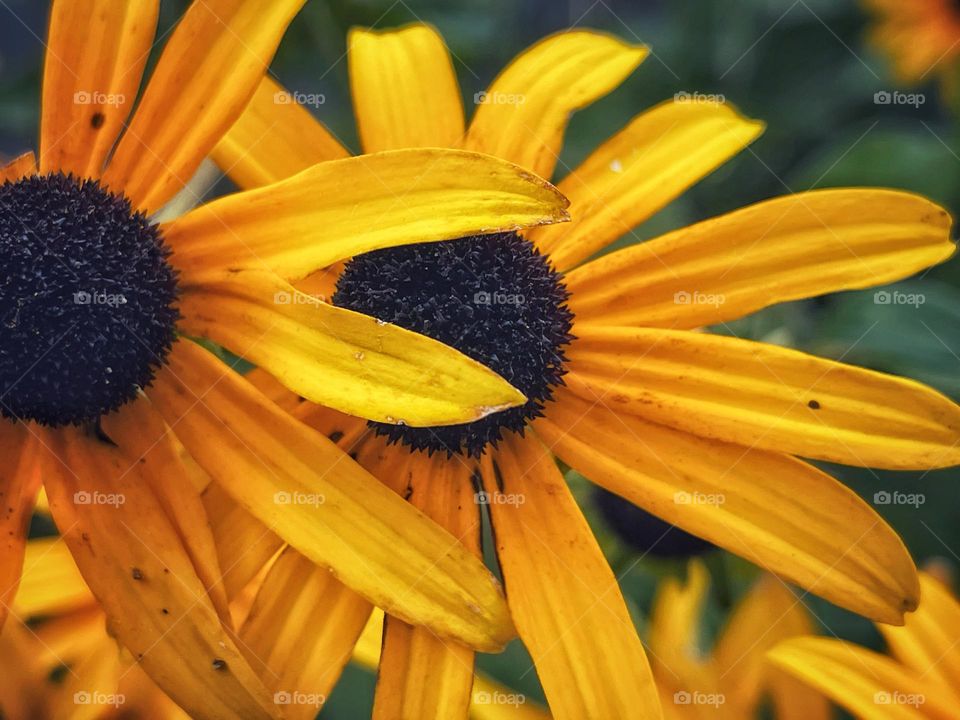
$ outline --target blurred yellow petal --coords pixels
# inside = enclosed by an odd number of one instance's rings
[[[950,591],[928,574],[920,572],[921,602],[917,611],[906,615],[904,627],[877,626],[887,643],[890,653],[903,663],[922,675],[938,681],[952,692],[960,708],[960,604]]]
[[[459,87],[449,54],[442,38],[432,27],[424,24],[415,24],[396,30],[382,32],[354,29],[348,34],[348,53],[351,88],[358,130],[365,153],[412,147],[452,147],[459,143],[464,133],[464,116]]]
[[[609,325],[674,327],[688,329],[737,318],[774,304],[842,290],[865,288],[901,279],[949,258],[956,249],[950,237],[952,219],[943,208],[919,196],[892,190],[847,188],[806,192],[762,202],[670,233],[597,259],[567,275],[567,284],[572,294],[571,306],[580,321],[593,320]]]
[[[0,457],[5,459],[0,471],[0,631],[4,627],[9,607],[13,603],[21,576],[26,542],[31,515],[40,483],[40,477],[34,465],[36,455],[33,449],[35,444],[24,424],[11,422],[3,418],[0,422]]]
[[[46,433],[44,438],[49,450],[42,454],[44,476],[53,516],[84,577],[109,618],[109,631],[123,643],[146,671],[177,703],[197,718],[272,718],[273,702],[231,640],[183,543],[182,530],[170,519],[155,486],[169,481],[170,457],[176,450],[165,438],[143,433],[118,445],[82,429],[72,428]],[[143,411],[146,401],[142,399],[122,408],[114,417],[120,424]]]
[[[868,720],[956,720],[956,700],[947,696],[934,685],[887,657],[842,641],[826,638],[804,637],[784,641],[768,653],[768,657],[774,664],[824,694],[856,716]]]
[[[500,376],[453,348],[395,325],[380,322],[371,317],[322,302],[302,294],[272,274],[250,271],[228,275],[221,281],[185,288],[179,305],[184,317],[181,326],[187,334],[211,339],[268,371],[285,385],[311,401],[350,414],[384,422],[428,426],[468,422],[525,402],[524,396]]]
[[[259,0],[203,0],[192,4],[177,25],[167,43],[127,129],[121,138],[104,174],[104,181],[111,189],[123,192],[136,207],[152,215],[185,186],[204,159],[241,114],[263,77],[287,26],[306,0],[276,0],[266,4]]]
[[[765,127],[762,123],[745,118],[730,106],[716,103],[666,102],[641,114],[596,150],[557,187],[571,202],[571,224],[536,229],[529,236],[561,271],[571,268],[635,228],[756,139]]]
[[[563,388],[557,394],[557,403],[533,426],[563,460],[591,480],[678,527],[725,548],[845,608],[882,622],[903,624],[903,613],[915,609],[920,598],[916,568],[900,538],[867,503],[844,485],[810,465],[786,455],[755,450],[698,437],[626,414],[617,414],[601,403],[584,401]]]
[[[771,665],[766,660],[767,651],[782,640],[797,636],[815,634],[815,626],[803,600],[778,578],[767,574],[761,578],[735,606],[718,638],[714,651],[715,667],[727,695],[726,703],[748,717],[753,717],[765,695],[769,695],[776,708],[778,720],[829,720],[832,715],[827,699]]]
[[[240,631],[241,645],[251,664],[268,683],[276,698],[280,698],[287,720],[312,720],[333,690],[370,615],[371,604],[339,582],[329,570],[318,566],[288,546],[271,568]]]
[[[49,616],[92,605],[96,602],[83,579],[67,546],[60,537],[32,539],[27,543],[22,577],[13,607],[15,614],[24,619],[39,616]]]
[[[591,326],[579,323],[575,331],[578,339],[570,349],[569,387],[585,400],[606,402],[619,410],[701,436],[758,449],[859,466],[899,469],[926,469],[960,464],[960,407],[950,399],[917,382],[829,360],[774,345],[725,336],[677,330]]]
[[[506,438],[494,458],[485,457],[483,479],[510,609],[521,637],[532,658],[555,718],[661,718],[659,701],[645,653],[614,576],[551,454],[534,438],[522,439],[513,434]]]
[[[399,618],[427,626],[442,637],[455,638],[484,650],[500,649],[513,635],[513,629],[499,586],[487,569],[450,535],[353,462],[330,441],[283,412],[206,351],[184,340],[177,344],[148,394],[198,462],[239,504],[296,549],[321,566],[331,568],[342,582]]]
[[[471,700],[474,672],[474,654],[471,649],[435,636],[429,629],[413,626],[395,618],[388,618],[385,629],[373,711],[373,720],[409,720],[466,718]],[[432,457],[417,455],[406,471],[408,501],[447,530],[475,555],[481,556],[481,517],[470,475],[471,465],[450,460],[439,453]]]
[[[701,645],[702,619],[710,581],[706,568],[699,559],[689,561],[686,582],[682,584],[677,578],[667,578],[659,584],[650,617],[649,646],[651,661],[660,686],[667,686],[672,691],[710,693],[719,692],[715,680],[707,667]]]
[[[630,45],[613,36],[590,31],[570,30],[545,38],[522,53],[497,77],[487,91],[478,95],[479,104],[466,136],[464,147],[509,160],[547,179],[552,176],[563,142],[563,136],[571,114],[611,92],[644,60],[648,53],[646,47]]]
[[[52,2],[44,68],[40,146],[40,173],[63,171],[83,177],[99,177],[107,157],[118,137],[138,95],[143,73],[155,37],[160,0],[88,0],[84,2],[68,2]]]
[[[347,157],[349,153],[332,135],[301,103],[295,101],[295,95],[284,88],[268,75],[263,78],[253,97],[240,118],[223,137],[210,155],[220,168],[243,190],[253,189],[288,178],[318,163]]]
[[[188,284],[227,270],[247,269],[270,270],[290,280],[300,279],[339,260],[378,249],[417,242],[431,242],[566,220],[566,200],[550,185],[506,161],[458,150],[410,149],[324,162],[275,185],[221,198],[163,226],[164,237],[175,252],[177,265]]]

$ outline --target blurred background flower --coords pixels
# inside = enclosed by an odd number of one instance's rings
[[[652,47],[646,64],[613,93],[572,118],[561,158],[561,167],[574,167],[633,115],[679,93],[720,95],[748,115],[766,121],[768,131],[744,152],[670,205],[619,245],[629,244],[763,199],[814,188],[863,185],[892,187],[920,192],[960,214],[960,70],[960,5],[949,0],[728,0],[565,0],[311,0],[294,22],[273,65],[277,79],[307,100],[310,108],[353,153],[358,151],[345,56],[347,31],[354,26],[387,28],[418,20],[436,24],[450,46],[468,110],[510,58],[546,34],[569,27],[597,28]],[[895,286],[779,305],[713,331],[771,342],[920,380],[960,399],[960,261],[954,260]],[[629,532],[637,524],[596,496],[572,471],[567,476],[617,573],[638,625],[646,632],[658,585],[667,578],[687,583],[686,554],[700,551],[713,583],[704,596],[696,630],[704,648],[713,647],[724,621],[758,581],[756,568],[727,554],[688,543],[668,528]],[[937,556],[960,563],[960,522],[955,485],[960,469],[925,472],[891,472],[831,466],[824,468],[853,487],[899,531],[919,564]],[[0,5],[0,153],[6,158],[36,144],[38,99],[47,3],[34,0],[4,0]],[[871,623],[794,589],[816,631],[881,651],[884,640]],[[533,703],[543,699],[531,661],[518,642],[501,655],[483,657],[480,670]],[[350,666],[324,709],[323,718],[368,717],[375,677],[366,669]],[[187,4],[186,0],[164,0],[161,28],[169,28]],[[223,180],[211,192],[229,189]]]

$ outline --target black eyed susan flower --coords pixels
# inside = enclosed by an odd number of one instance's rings
[[[870,41],[890,58],[894,75],[900,83],[912,85],[940,75],[960,58],[960,5],[954,0],[914,0],[907,2],[896,0],[863,0],[863,4],[876,18],[870,36]]]
[[[769,200],[594,259],[590,259],[755,139],[763,127],[723,103],[667,102],[637,116],[558,184],[571,201],[569,226],[373,251],[306,280],[309,287],[327,287],[335,302],[443,340],[516,382],[529,398],[524,406],[453,428],[367,424],[305,402],[292,412],[354,453],[364,466],[480,554],[481,507],[489,509],[512,618],[533,659],[555,718],[660,717],[658,691],[620,590],[554,460],[555,455],[587,478],[670,522],[840,605],[882,622],[898,623],[918,602],[917,570],[898,536],[865,501],[802,458],[889,468],[931,468],[960,463],[960,411],[949,399],[919,384],[791,350],[700,331],[780,302],[890,282],[947,259],[954,253],[947,211],[917,195],[881,189],[832,189]],[[612,90],[643,60],[646,50],[594,32],[571,31],[548,38],[521,54],[478,99],[476,115],[465,128],[460,93],[443,40],[429,27],[412,26],[392,33],[352,32],[349,43],[350,79],[364,151],[425,146],[467,147],[507,159],[543,177],[553,176],[569,114]],[[368,615],[370,606],[310,567],[309,560],[287,551],[271,566],[258,601],[260,623],[240,629],[285,683],[329,688]],[[377,717],[462,716],[469,698],[472,651],[389,616],[379,674]],[[312,162],[337,161],[348,153],[302,108],[272,101],[281,88],[268,79],[213,156],[245,188],[282,179]],[[335,608],[349,608],[339,629],[307,640],[324,671],[305,676],[275,642]],[[297,600],[277,588],[325,586],[309,603],[310,613],[290,613]],[[258,250],[234,263],[285,261]]]
[[[929,572],[921,572],[922,602],[916,611],[907,615],[903,627],[876,625],[886,644],[889,655],[884,655],[835,638],[799,637],[782,641],[768,653],[772,663],[846,709],[856,716],[876,720],[951,720],[960,714],[960,603],[940,578]]]
[[[271,187],[218,199],[169,222],[154,221],[241,112],[260,83],[285,28],[304,0],[201,0],[191,6],[168,39],[149,82],[133,109],[156,28],[157,0],[56,0],[51,9],[38,158],[29,152],[0,169],[0,458],[2,621],[20,575],[27,522],[42,482],[55,520],[108,619],[110,631],[176,702],[195,717],[267,717],[277,709],[231,634],[218,548],[206,509],[212,503],[256,516],[278,536],[368,599],[405,618],[477,647],[499,648],[514,630],[494,576],[447,532],[396,496],[329,442],[285,414],[192,339],[210,337],[239,352],[304,397],[354,414],[416,426],[470,421],[526,401],[518,390],[482,365],[439,342],[303,295],[270,267],[293,279],[342,258],[413,239],[457,238],[466,233],[505,231],[565,218],[565,201],[552,187],[509,163],[469,152],[438,150],[399,151],[323,164]],[[269,249],[270,263],[249,262],[250,254]]]
[[[779,642],[799,636],[811,636],[817,628],[798,595],[775,576],[762,576],[733,607],[714,640],[705,645],[704,611],[711,580],[706,567],[700,560],[690,560],[685,583],[671,577],[663,580],[658,588],[649,620],[649,647],[652,666],[666,720],[684,720],[707,717],[730,720],[758,717],[762,706],[769,703],[777,719],[801,718],[828,720],[831,716],[829,704],[824,698],[768,663],[766,653]]]

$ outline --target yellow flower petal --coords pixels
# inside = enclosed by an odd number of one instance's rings
[[[351,88],[358,128],[364,152],[368,153],[411,147],[453,147],[459,143],[464,133],[464,116],[459,87],[449,54],[442,38],[432,27],[424,24],[415,24],[397,30],[382,32],[354,29],[348,35],[348,53]]]
[[[68,548],[60,537],[32,539],[27,543],[22,576],[13,607],[15,614],[25,619],[37,616],[50,616],[93,605],[96,601],[84,581]]]
[[[845,608],[882,622],[903,624],[903,613],[917,607],[919,588],[915,566],[901,540],[879,515],[852,491],[819,470],[791,457],[701,438],[625,414],[616,414],[603,404],[586,402],[563,388],[557,394],[558,400],[534,426],[561,458],[591,480],[685,530],[725,548]]]
[[[482,673],[476,673],[474,680],[472,699],[469,716],[473,720],[549,720],[551,714],[527,697],[494,681]],[[353,660],[366,669],[376,672],[380,661],[382,639],[385,620],[383,612],[375,608],[354,650]]]
[[[246,621],[240,631],[241,644],[251,664],[268,683],[275,696],[283,700],[286,720],[313,720],[333,690],[371,613],[371,604],[339,582],[330,571],[315,564],[288,546],[272,566],[264,581]]]
[[[2,419],[0,423],[0,457],[6,459],[0,470],[0,631],[4,626],[9,608],[15,598],[22,571],[27,536],[30,519],[40,483],[40,477],[35,471],[34,463],[36,456],[32,448],[34,444],[29,435],[25,425]]]
[[[0,182],[14,182],[26,176],[36,174],[36,159],[32,151],[20,155],[12,159],[0,168]]]
[[[666,102],[640,115],[590,155],[587,160],[561,182],[557,188],[570,199],[573,222],[568,225],[537,229],[529,235],[559,270],[567,270],[627,233],[661,209],[687,189],[732,157],[759,136],[764,127],[763,123],[744,118],[728,105],[699,103]]]
[[[233,602],[250,583],[282,548],[285,544],[277,535],[238,504],[232,498],[219,484],[212,481],[203,494],[203,502],[208,515],[223,573],[223,587],[229,601]]]
[[[823,693],[853,714],[866,720],[951,720],[956,718],[955,699],[951,700],[933,685],[887,657],[842,641],[824,638],[804,637],[785,641],[769,652],[768,657],[774,664]]]
[[[769,664],[766,659],[766,652],[782,640],[797,636],[814,634],[815,627],[802,598],[774,576],[766,575],[757,582],[735,607],[719,637],[714,651],[715,665],[727,695],[726,704],[738,710],[744,717],[754,717],[766,693],[777,709],[777,720],[829,720],[832,716],[829,702],[821,695]]]
[[[116,141],[137,97],[144,69],[155,37],[160,0],[90,0],[86,2],[56,2],[52,4],[44,69],[40,142],[40,172],[45,173],[61,171],[84,177],[99,177],[108,154]]]
[[[585,107],[616,88],[648,55],[647,47],[629,45],[612,36],[594,32],[577,30],[559,33],[540,41],[520,55],[497,77],[487,92],[477,95],[480,102],[465,139],[465,147],[509,160],[545,178],[551,177],[563,143],[564,132],[571,113]]]
[[[293,101],[296,97],[269,76],[265,76],[240,118],[223,137],[211,153],[211,157],[230,178],[243,190],[253,189],[288,178],[320,162],[348,157],[349,153],[313,115],[301,103]]]
[[[588,401],[600,400],[629,413],[700,436],[753,448],[860,466],[900,469],[923,469],[960,464],[960,408],[952,400],[916,382],[824,359],[769,344],[704,333],[660,329],[600,327],[577,324],[578,339],[570,351],[572,371],[567,381],[573,391]]]
[[[293,281],[340,260],[377,249],[416,242],[432,242],[565,220],[567,201],[551,185],[502,160],[457,150],[424,149],[395,151],[325,162],[273,186],[220,198],[163,227],[165,238],[175,252],[178,266],[188,282],[230,269],[269,269]]]
[[[506,439],[494,459],[485,458],[483,477],[510,609],[523,641],[531,655],[555,718],[661,718],[659,701],[645,653],[614,576],[550,453],[534,438],[522,439],[514,434]]]
[[[571,306],[579,320],[594,320],[611,325],[634,325],[691,328],[737,318],[773,304],[841,290],[870,287],[903,278],[949,258],[956,249],[950,238],[951,218],[943,208],[917,195],[881,189],[832,189],[795,194],[753,205],[605,256],[571,272],[566,281],[573,295]]]
[[[178,24],[166,46],[126,132],[121,138],[104,175],[104,182],[114,190],[123,191],[136,207],[150,214],[159,209],[185,185],[202,161],[241,114],[261,81],[288,24],[306,0],[277,0],[266,4],[259,0],[204,0],[192,4]]]
[[[385,627],[372,720],[418,720],[422,718],[465,718],[470,705],[474,674],[474,652],[469,648],[437,637],[428,629],[412,626],[396,618],[388,618]],[[434,456],[414,455],[406,473],[408,501],[447,530],[475,555],[481,556],[481,525],[480,510],[470,476],[471,465],[450,460],[440,453]]]
[[[116,445],[72,427],[45,434],[48,451],[41,454],[52,514],[86,581],[108,615],[111,633],[123,643],[146,671],[180,705],[196,718],[272,718],[275,705],[228,635],[183,543],[182,531],[171,519],[155,488],[168,481],[173,447],[160,437],[142,433],[138,442]],[[131,409],[146,402],[141,400],[120,410],[114,418],[122,423]]]
[[[467,422],[524,402],[523,395],[495,373],[450,347],[394,325],[379,322],[373,318],[309,298],[269,273],[250,272],[234,273],[218,283],[209,282],[200,287],[185,287],[180,308],[184,316],[181,326],[188,334],[209,338],[268,371],[288,387],[312,401],[354,415],[385,422],[429,426]]]
[[[960,634],[960,604],[944,586],[928,574],[920,573],[921,603],[916,612],[906,615],[904,627],[878,626],[892,654],[903,663],[929,679],[938,681],[952,692],[958,707],[960,707]]]
[[[410,622],[426,625],[442,637],[455,638],[481,649],[500,649],[514,633],[498,584],[482,564],[451,536],[363,470],[330,442],[276,407],[209,353],[186,341],[178,342],[148,394],[202,467],[233,496],[238,503],[295,548],[321,566],[331,568],[340,580],[371,601]]]

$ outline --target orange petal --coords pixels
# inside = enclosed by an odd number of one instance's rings
[[[5,182],[14,182],[26,176],[32,175],[36,173],[36,159],[32,151],[20,155],[8,162],[0,168],[0,183]]]
[[[105,184],[125,193],[136,207],[150,214],[159,209],[187,183],[202,161],[241,114],[263,77],[287,26],[306,0],[276,0],[266,4],[259,0],[204,0],[192,4],[178,24],[165,48],[129,125],[120,141],[104,175]]]
[[[522,639],[531,655],[555,718],[660,718],[660,705],[648,662],[618,585],[592,533],[549,452],[535,439],[510,435],[493,458],[485,458],[483,482],[497,545],[497,554],[504,577],[510,609]]]
[[[40,476],[35,471],[34,462],[37,456],[31,449],[34,444],[25,425],[2,419],[0,423],[0,457],[5,459],[0,472],[0,630],[2,630],[10,606],[15,598],[21,575],[29,523],[40,482]]]
[[[223,137],[211,153],[211,157],[228,176],[243,190],[249,190],[286,179],[318,163],[348,157],[349,153],[317,119],[302,105],[295,101],[295,96],[269,76],[265,76],[240,118]]]
[[[83,177],[99,178],[108,154],[115,143],[138,95],[143,73],[155,37],[160,1],[156,0],[88,0],[84,2],[56,2],[52,4],[44,70],[40,143],[40,172],[45,173],[61,171]]]

